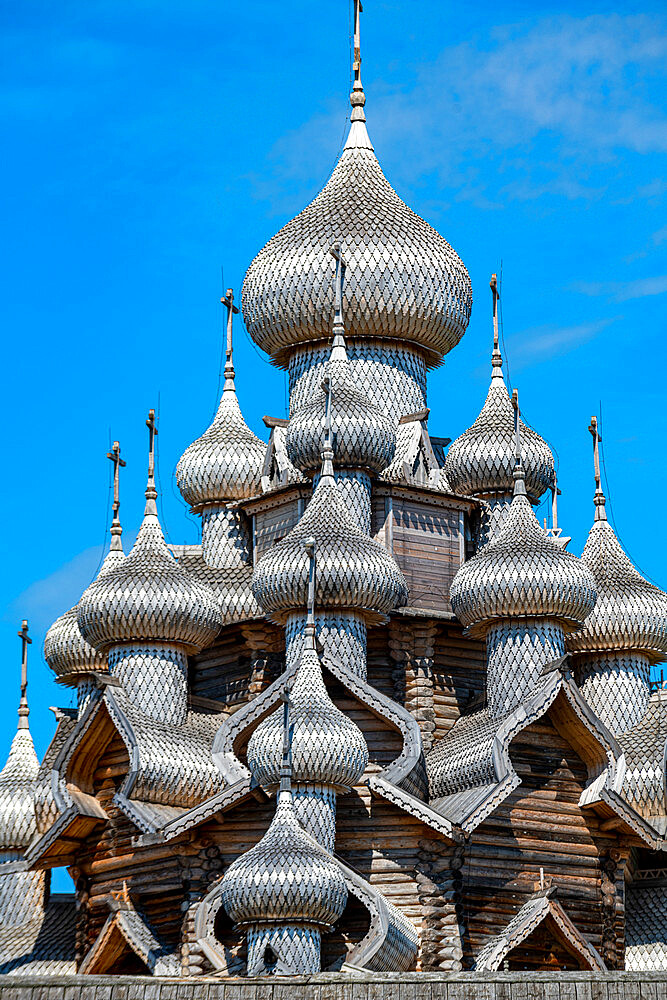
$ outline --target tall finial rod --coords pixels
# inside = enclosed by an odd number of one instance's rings
[[[321,384],[325,394],[324,433],[324,445],[321,454],[322,461],[321,478],[328,477],[333,479],[333,460],[334,454],[331,409],[331,380],[327,374],[323,379]]]
[[[602,441],[599,431],[597,417],[591,416],[591,423],[588,428],[593,438],[594,471],[595,483],[595,494],[594,498],[595,510],[595,521],[603,520],[607,520],[606,509],[606,499],[601,486],[600,455],[600,451],[599,447]]]
[[[360,37],[360,13],[364,11],[361,0],[354,0],[354,59],[353,64],[354,78],[353,89],[349,99],[352,107],[351,122],[359,121],[366,122],[366,117],[363,109],[366,100],[361,81],[361,60]]]
[[[558,487],[556,474],[554,472],[554,481],[552,489],[552,528],[555,532],[558,528],[558,497],[561,493],[561,491]]]
[[[21,640],[22,646],[21,681],[21,694],[18,712],[19,720],[18,725],[18,729],[29,729],[28,721],[29,711],[27,697],[27,655],[28,645],[32,644],[32,639],[28,635],[28,621],[23,619],[21,629],[17,634]]]
[[[233,289],[228,288],[225,296],[221,298],[221,303],[226,306],[227,310],[226,339],[226,360],[224,373],[225,375],[224,391],[234,391],[234,381],[235,373],[233,365],[233,315],[239,313],[239,309],[234,304],[234,296]]]
[[[150,408],[146,425],[149,431],[148,479],[145,493],[146,501],[145,514],[152,514],[157,515],[157,509],[156,505],[157,493],[155,486],[155,438],[158,432],[155,417],[155,410]]]
[[[512,404],[514,411],[515,460],[515,467],[513,472],[514,484],[514,496],[522,495],[526,496],[525,481],[525,472],[523,467],[521,441],[520,426],[520,412],[518,394],[518,390],[515,388],[512,395]]]
[[[493,306],[493,331],[494,341],[492,358],[493,376],[502,376],[502,358],[499,347],[498,307],[498,303],[500,296],[498,285],[497,276],[494,272],[491,277],[490,286],[492,292]]]
[[[337,340],[343,337],[344,333],[344,325],[342,299],[346,265],[340,243],[336,242],[331,248],[330,251],[335,260],[334,295],[334,321],[333,325],[334,347],[338,346]]]
[[[316,631],[315,620],[315,599],[316,577],[316,557],[315,550],[316,540],[312,536],[304,539],[303,544],[306,551],[309,562],[309,568],[307,598],[307,618],[305,632],[307,648],[315,648]]]
[[[291,798],[292,764],[292,730],[290,722],[291,697],[291,691],[287,688],[281,695],[283,703],[283,739],[282,756],[280,772],[280,778],[279,795]]]
[[[113,487],[114,491],[113,510],[113,516],[111,528],[111,550],[118,550],[122,551],[121,537],[122,533],[122,527],[119,518],[119,510],[120,506],[119,493],[119,469],[126,466],[126,461],[120,458],[120,453],[121,449],[118,441],[114,441],[110,452],[107,452],[107,458],[113,462],[114,466],[114,474]]]

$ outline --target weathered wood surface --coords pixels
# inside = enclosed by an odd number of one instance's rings
[[[17,977],[8,975],[0,980],[0,1000],[662,1000],[667,994],[667,973],[582,973],[563,971],[558,973],[451,973],[356,974],[336,973],[300,977],[261,979],[217,979],[200,977],[195,983],[182,980],[128,976]]]

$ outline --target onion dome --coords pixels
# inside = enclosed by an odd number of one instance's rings
[[[78,605],[75,605],[58,618],[47,631],[44,643],[44,658],[57,677],[65,683],[74,684],[86,674],[108,670],[107,653],[102,653],[84,639],[77,621]],[[110,549],[103,562],[97,578],[98,580],[119,565],[125,558],[122,546],[122,528],[119,518],[119,469],[127,464],[120,457],[120,446],[116,440],[111,451],[106,455],[114,464],[114,494]]]
[[[369,402],[367,396],[356,387],[351,372],[345,344],[342,314],[342,278],[345,267],[339,247],[331,251],[336,255],[335,308],[332,351],[326,369],[326,375],[329,381],[331,421],[337,464],[343,468],[358,468],[378,473],[387,467],[393,458],[396,445],[396,426],[394,421],[378,408]],[[296,467],[304,471],[316,472],[320,465],[329,392],[322,385],[307,402],[290,419],[286,436],[286,447],[289,459]]]
[[[494,348],[492,356],[492,380],[483,408],[471,427],[450,444],[444,466],[445,474],[453,491],[459,495],[470,496],[492,493],[512,493],[514,484],[514,412],[503,376],[501,355],[498,344],[497,315],[497,291],[494,274],[491,285],[494,296]],[[534,431],[520,421],[526,493],[531,501],[537,502],[544,492],[555,485],[554,458],[546,442]]]
[[[643,578],[625,553],[612,527],[607,520],[605,496],[601,490],[597,449],[597,422],[593,419],[596,447],[595,460],[596,468],[595,519],[582,554],[581,559],[593,575],[598,593],[596,604],[580,630],[568,637],[567,647],[570,652],[577,653],[629,650],[645,653],[654,664],[667,658],[667,594]]]
[[[152,434],[145,513],[135,545],[122,563],[92,583],[84,593],[78,605],[77,620],[84,639],[101,651],[119,644],[148,641],[179,644],[192,652],[214,641],[221,627],[221,617],[216,598],[206,585],[194,579],[177,561],[167,547],[157,515]]]
[[[27,687],[27,647],[29,643],[27,622],[23,621],[21,631],[17,634],[21,637],[23,646],[21,692],[18,728],[12,742],[8,758],[0,774],[0,851],[19,851],[29,844],[36,832],[36,824],[34,806],[35,786],[39,765],[28,723],[29,709],[26,695]]]
[[[340,241],[351,273],[343,296],[349,338],[391,339],[415,345],[433,366],[461,340],[469,321],[472,299],[470,278],[464,264],[449,244],[428,224],[404,204],[384,176],[367,133],[363,108],[365,98],[359,77],[360,57],[358,51],[354,61],[357,73],[352,100],[351,126],[344,150],[326,186],[312,203],[276,234],[250,264],[242,289],[242,312],[250,335],[278,364],[284,365],[295,345],[329,338],[328,321],[334,304],[327,255],[334,238]]]
[[[322,475],[305,512],[295,527],[262,556],[253,573],[253,595],[273,620],[281,621],[288,612],[302,609],[307,601],[308,577],[308,558],[303,543],[313,537],[318,553],[318,570],[315,597],[318,606],[324,608],[346,608],[382,614],[406,603],[408,594],[406,582],[394,559],[383,545],[366,535],[350,511],[333,477],[332,452],[329,442],[323,453]]]
[[[235,375],[232,356],[231,319],[233,311],[239,311],[233,305],[233,294],[230,288],[223,302],[229,303],[228,322],[228,341],[224,388],[218,410],[211,426],[187,448],[177,464],[176,475],[178,488],[186,501],[194,508],[216,502],[246,498],[261,492],[261,475],[267,446],[252,432],[243,419],[235,389]]]
[[[335,860],[302,829],[295,812],[292,797],[288,747],[283,753],[280,788],[276,811],[269,829],[256,846],[233,862],[227,870],[222,880],[222,902],[230,917],[239,924],[306,924],[328,929],[341,915],[347,902],[347,887],[342,873]],[[283,733],[290,724],[285,720]]]
[[[333,704],[324,684],[320,662],[315,645],[314,611],[310,606],[304,646],[299,662],[296,678],[290,694],[291,707],[290,716],[292,732],[292,780],[298,783],[325,784],[344,791],[349,790],[364,773],[368,760],[367,744],[359,727]],[[278,784],[282,757],[283,727],[282,712],[276,711],[261,722],[249,741],[247,753],[248,765],[255,779],[264,786],[269,788]],[[306,545],[311,564],[310,579],[314,582],[314,545]]]
[[[461,566],[454,579],[450,592],[453,611],[462,623],[480,632],[493,620],[521,617],[557,618],[569,631],[581,624],[594,607],[596,596],[595,582],[589,567],[548,537],[540,526],[525,491],[524,471],[520,461],[520,451],[517,446],[517,462],[514,475],[514,494],[506,519],[496,535],[479,553]]]

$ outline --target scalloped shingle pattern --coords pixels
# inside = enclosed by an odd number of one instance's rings
[[[58,618],[47,631],[44,643],[44,658],[57,677],[63,678],[72,677],[74,682],[79,675],[95,672],[106,672],[108,668],[106,652],[102,653],[84,639],[78,624],[78,605],[75,605]],[[111,549],[107,554],[96,579],[100,579],[123,562],[125,558],[123,551]]]
[[[659,689],[650,696],[648,709],[639,723],[626,733],[618,736],[626,758],[626,771],[623,794],[638,812],[646,818],[667,816],[667,802],[665,788],[665,758],[667,742],[667,690]]]
[[[516,495],[513,500],[504,524],[497,536],[458,570],[451,587],[451,601],[454,612],[463,624],[470,626],[497,619],[525,616],[541,616],[582,622],[595,605],[596,589],[592,573],[577,557],[563,549],[545,535],[526,496]]]
[[[192,650],[198,649],[213,641],[221,628],[221,616],[215,597],[205,585],[193,579],[168,550],[157,516],[150,513],[145,516],[133,549],[121,564],[96,581],[86,590],[79,603],[77,620],[84,638],[99,649],[107,649],[116,644],[143,641],[174,642]]]
[[[358,726],[334,705],[326,689],[317,652],[308,648],[303,650],[291,694],[292,758],[292,778],[294,782],[325,784],[347,788],[352,787],[363,774],[368,762],[368,752],[365,740]],[[247,755],[248,765],[254,777],[260,784],[270,787],[279,783],[282,758],[283,728],[283,710],[279,708],[260,723],[249,741]]]
[[[576,675],[578,687],[597,716],[614,735],[624,733],[636,725],[644,715],[649,704],[650,692],[649,678],[650,666],[647,656],[632,652],[624,654],[601,653],[577,664]]]
[[[343,307],[349,337],[376,337],[415,342],[439,359],[459,342],[468,324],[472,299],[470,279],[464,264],[448,243],[430,226],[403,203],[384,176],[363,125],[354,122],[346,146],[326,186],[313,202],[275,235],[253,260],[244,279],[242,294],[243,315],[249,333],[260,347],[277,360],[297,344],[329,338],[334,302],[330,248],[334,242],[340,242],[347,263]]]
[[[279,920],[282,924],[297,923],[331,925],[342,915],[347,899],[347,889],[342,872],[332,857],[306,834],[298,822],[289,793],[281,793],[273,820],[266,834],[252,849],[235,860],[224,875],[222,896],[225,909],[235,922],[261,923],[267,920]]]
[[[177,464],[176,477],[178,487],[185,500],[193,506],[224,500],[247,498],[261,492],[261,475],[266,446],[250,429],[244,421],[235,391],[227,388],[223,393],[214,421],[206,431],[187,448]]]
[[[18,729],[13,739],[7,761],[0,774],[0,850],[14,850],[27,846],[36,832],[36,824],[34,806],[35,785],[39,769],[39,765],[30,731],[26,728]]]
[[[502,374],[493,377],[485,403],[475,422],[450,445],[445,462],[445,473],[454,492],[460,495],[473,496],[490,492],[505,492],[512,494],[514,485],[513,472],[515,465],[514,412]],[[520,421],[522,450],[526,490],[531,499],[536,500],[554,483],[554,459],[548,445],[537,433]]]
[[[568,638],[567,649],[574,653],[605,650],[625,650],[632,649],[645,652],[654,663],[667,657],[667,595],[642,577],[623,550],[613,529],[607,520],[600,520],[593,523],[581,557],[582,562],[590,569],[595,580],[598,595],[595,607],[580,629]]]
[[[626,934],[625,969],[632,972],[659,971],[667,970],[667,885],[643,885],[639,883],[628,887],[626,898]]]
[[[302,610],[307,605],[308,559],[303,542],[310,537],[315,537],[317,555],[316,604],[318,608],[344,607],[386,612],[407,601],[407,586],[398,565],[383,545],[367,536],[352,516],[333,479],[327,475],[321,479],[303,516],[292,530],[263,555],[253,571],[253,595],[268,614]]]

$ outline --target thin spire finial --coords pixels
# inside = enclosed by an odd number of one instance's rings
[[[305,539],[303,542],[309,561],[308,589],[307,594],[307,618],[305,631],[306,643],[306,648],[314,649],[316,645],[315,606],[316,570],[316,556],[315,552],[316,540],[312,536]]]
[[[344,346],[344,326],[342,298],[345,275],[346,264],[340,243],[336,242],[329,250],[335,260],[334,293],[334,311],[333,334],[334,340],[333,347]]]
[[[113,510],[113,517],[111,527],[111,550],[122,551],[122,544],[121,540],[122,532],[122,527],[119,518],[119,510],[120,506],[119,493],[119,471],[120,467],[125,467],[127,463],[120,456],[120,446],[118,441],[114,441],[110,452],[107,452],[107,458],[113,462],[114,466],[114,478],[113,487],[114,491]]]
[[[349,99],[352,107],[351,122],[359,121],[366,122],[364,110],[366,99],[361,81],[361,60],[360,37],[360,13],[364,11],[361,0],[354,0],[354,59],[353,63],[354,77],[353,89]]]
[[[598,426],[598,419],[593,415],[588,429],[593,438],[594,471],[595,483],[595,493],[594,497],[595,511],[595,521],[607,520],[606,509],[606,498],[602,490],[601,483],[600,460],[599,447],[602,441]]]
[[[292,782],[292,728],[290,723],[291,695],[290,689],[286,689],[281,696],[283,703],[283,740],[279,793],[280,796],[287,795],[291,800]]]
[[[498,285],[497,275],[494,273],[491,278],[490,285],[493,301],[493,333],[494,339],[492,359],[492,373],[494,377],[502,376],[502,358],[499,347],[498,307],[498,303],[500,296]]]
[[[523,467],[521,441],[520,424],[520,412],[518,395],[518,391],[515,387],[512,394],[512,404],[514,411],[515,460],[515,467],[513,472],[514,484],[514,496],[526,495],[525,482],[525,472]]]
[[[28,635],[28,621],[23,619],[21,629],[17,634],[21,640],[22,648],[21,677],[21,694],[18,712],[19,720],[18,725],[18,729],[29,729],[28,721],[29,709],[27,698],[27,657],[28,645],[32,644],[32,639]]]
[[[325,393],[324,436],[324,445],[321,455],[322,463],[321,478],[328,477],[333,479],[333,459],[334,455],[331,410],[331,380],[327,374],[322,381],[322,387]]]
[[[155,486],[155,438],[158,432],[155,417],[155,410],[150,408],[146,425],[149,431],[148,479],[145,493],[146,501],[145,514],[152,514],[157,515],[157,507],[156,505],[157,493]]]
[[[227,310],[226,337],[226,360],[224,373],[225,377],[223,392],[231,391],[235,391],[234,379],[235,375],[233,364],[233,315],[239,313],[239,308],[234,305],[234,296],[233,289],[227,288],[225,296],[220,299],[221,303],[226,306]]]

